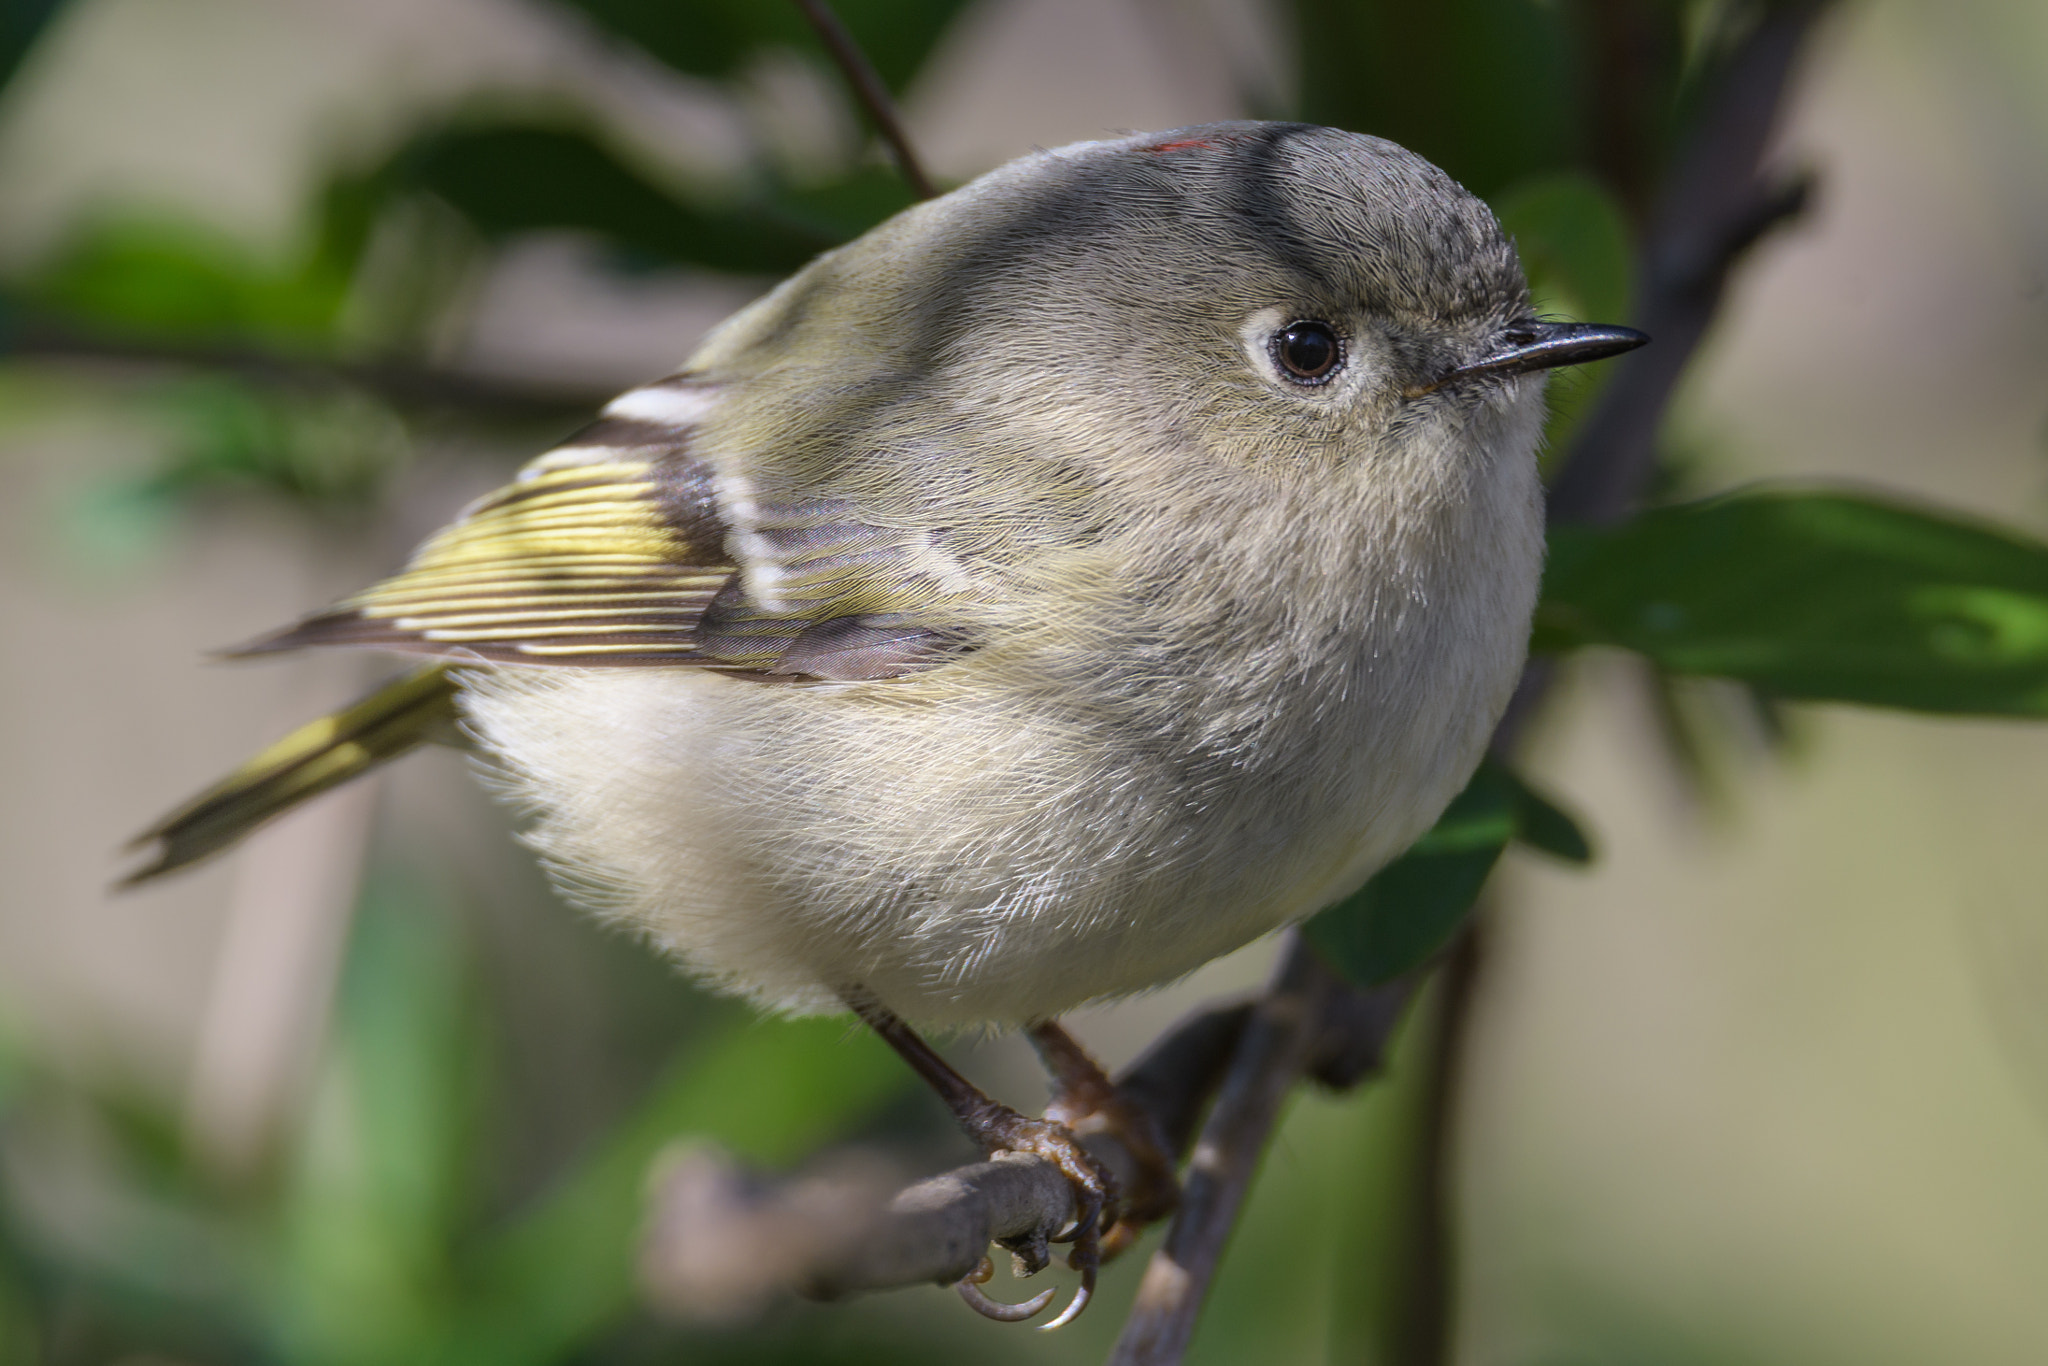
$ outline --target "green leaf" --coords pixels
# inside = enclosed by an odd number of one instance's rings
[[[397,183],[427,189],[448,201],[488,237],[499,238],[539,229],[578,229],[598,233],[645,257],[741,274],[782,274],[835,243],[835,237],[802,232],[745,209],[715,213],[691,204],[615,152],[597,135],[577,128],[509,125],[443,131],[414,143],[393,166]]]
[[[1573,7],[1534,0],[1440,0],[1424,5],[1405,0],[1363,0],[1341,5],[1295,0],[1301,89],[1301,116],[1312,122],[1384,135],[1432,161],[1484,198],[1531,174],[1564,169],[1580,159],[1587,64]]]
[[[259,491],[279,495],[303,504],[353,510],[370,504],[409,457],[410,441],[404,425],[379,402],[353,391],[297,394],[267,390],[225,376],[200,376],[159,386],[150,397],[175,430],[171,450],[158,469],[112,494],[117,508],[125,497],[137,512],[156,500],[168,505],[192,496],[229,491]]]
[[[1590,843],[1573,819],[1498,761],[1488,758],[1430,830],[1352,896],[1320,912],[1305,924],[1305,933],[1317,951],[1351,983],[1370,987],[1398,978],[1421,966],[1448,945],[1462,926],[1505,846],[1517,839],[1570,862],[1585,863],[1593,857]]]
[[[1594,855],[1592,843],[1574,818],[1511,770],[1502,767],[1503,775],[1512,788],[1515,816],[1515,834],[1519,841],[1567,862],[1583,865],[1592,862]]]
[[[809,51],[824,61],[823,48],[795,5],[786,0],[557,0],[605,29],[632,42],[675,69],[697,76],[724,78],[739,74],[764,48],[781,47]],[[832,8],[891,90],[905,89],[964,5],[966,0],[837,0]]]
[[[14,74],[50,20],[62,6],[64,0],[9,0],[0,6],[0,87],[4,87]]]
[[[1427,856],[1457,855],[1484,850],[1497,851],[1514,838],[1516,830],[1516,787],[1502,766],[1490,760],[1481,764],[1460,794],[1450,803],[1433,827],[1410,847],[1408,854]]]
[[[1464,922],[1503,848],[1504,843],[1446,854],[1408,854],[1383,869],[1351,897],[1314,916],[1304,927],[1311,943],[1324,958],[1355,986],[1368,987],[1394,980],[1422,965],[1448,945]]]
[[[119,333],[163,337],[184,343],[260,339],[307,349],[327,336],[346,299],[346,278],[324,270],[274,265],[228,234],[188,219],[137,212],[98,217],[74,231],[55,255],[22,282],[22,303]]]
[[[512,122],[442,129],[417,139],[382,170],[361,179],[387,195],[422,189],[441,197],[490,240],[542,229],[582,230],[604,236],[635,259],[740,274],[786,275],[823,250],[860,234],[914,201],[898,175],[886,167],[862,166],[833,182],[796,189],[765,188],[747,200],[721,204],[699,203],[614,150],[598,133],[574,125]],[[344,200],[360,218],[359,193]]]
[[[1942,713],[2029,716],[2048,714],[2048,545],[2016,532],[1899,502],[1843,493],[1767,489],[1652,511],[1614,528],[1556,527],[1534,645],[1550,652],[1599,643],[1636,650],[1671,672],[1732,677],[1784,698],[1842,701]]]
[[[274,1268],[278,1293],[266,1298],[284,1358],[317,1366],[368,1366],[378,1362],[425,1359],[449,1314],[449,1261],[482,1175],[473,1159],[481,1111],[475,1027],[461,949],[449,912],[428,886],[384,870],[366,886],[336,1004],[336,1041],[282,1213],[284,1236]]]
[[[1538,309],[1586,321],[1623,322],[1630,316],[1633,260],[1629,229],[1621,207],[1607,189],[1584,172],[1568,171],[1536,176],[1519,182],[1494,205],[1503,228],[1514,239]]]

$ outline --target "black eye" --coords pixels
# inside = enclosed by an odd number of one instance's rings
[[[1312,386],[1327,382],[1341,367],[1344,357],[1342,343],[1332,327],[1320,321],[1301,321],[1290,324],[1275,335],[1272,344],[1272,352],[1276,364],[1287,377],[1300,384]]]

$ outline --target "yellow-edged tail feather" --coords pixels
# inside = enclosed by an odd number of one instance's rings
[[[457,739],[456,688],[445,668],[435,666],[384,685],[357,703],[298,728],[137,837],[130,848],[156,844],[155,858],[121,882],[130,887],[195,863],[232,845],[259,826],[290,809],[424,743]]]

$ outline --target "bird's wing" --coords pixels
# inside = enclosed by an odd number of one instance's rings
[[[621,395],[593,425],[529,464],[511,484],[481,499],[419,549],[403,572],[296,624],[237,648],[234,655],[261,654],[317,645],[354,645],[486,662],[591,667],[688,665],[767,675],[835,678],[885,678],[936,662],[952,644],[949,634],[903,609],[929,606],[945,595],[945,572],[926,535],[863,525],[842,502],[819,498],[772,502],[747,495],[732,509],[713,465],[691,453],[699,421],[716,401],[716,389],[680,375]]]

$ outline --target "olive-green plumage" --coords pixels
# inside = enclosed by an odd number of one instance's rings
[[[133,886],[194,863],[237,843],[254,829],[288,810],[422,744],[454,739],[458,720],[455,684],[443,667],[429,667],[382,686],[357,703],[292,732],[137,837],[136,845],[155,844],[154,858],[123,881]]]

